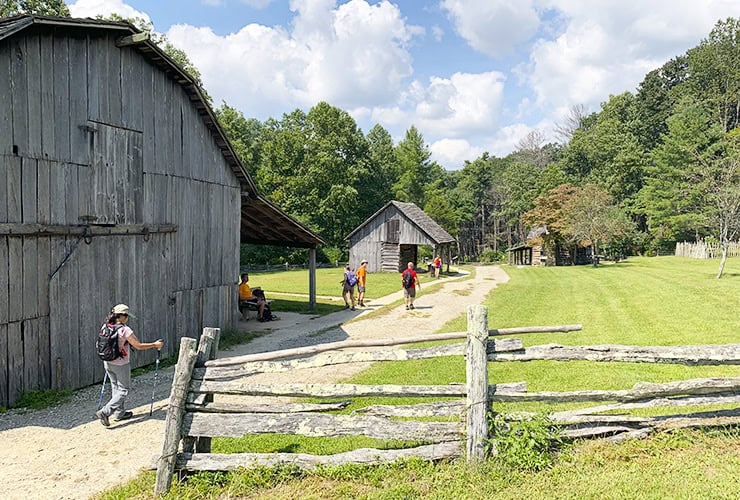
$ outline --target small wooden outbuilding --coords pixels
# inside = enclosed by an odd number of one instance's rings
[[[389,272],[399,272],[406,268],[408,262],[418,263],[418,245],[429,245],[433,247],[433,253],[442,255],[443,261],[449,263],[451,256],[451,249],[456,240],[415,204],[396,201],[390,201],[353,231],[348,237],[349,243],[349,262],[355,270],[365,258],[368,262],[368,272],[384,271]]]
[[[240,241],[309,247],[315,264],[315,246],[324,242],[261,196],[231,147],[197,83],[142,33],[128,23],[38,16],[19,16],[0,20],[0,406],[12,405],[24,391],[54,388],[77,388],[103,380],[103,365],[95,356],[94,341],[106,313],[116,303],[127,303],[136,317],[130,322],[141,340],[165,339],[164,356],[176,353],[181,336],[197,337],[204,326],[233,327],[238,318],[237,295]],[[135,354],[135,367],[154,361],[153,350]]]

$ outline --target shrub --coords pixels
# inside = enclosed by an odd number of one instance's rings
[[[489,419],[489,450],[495,446],[497,453],[497,459],[513,469],[524,471],[539,471],[547,468],[553,464],[557,451],[562,447],[563,443],[558,427],[552,422],[546,414],[539,414],[533,418],[520,421],[509,422],[505,421],[502,415],[498,414]]]

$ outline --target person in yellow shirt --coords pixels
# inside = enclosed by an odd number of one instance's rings
[[[366,278],[368,261],[363,259],[360,266],[355,273],[357,277],[358,291],[358,304],[362,307],[366,307],[364,303],[365,290],[366,284]]]
[[[256,304],[259,310],[259,314],[258,318],[263,318],[264,308],[266,303],[264,298],[261,296],[255,296],[248,284],[249,277],[247,272],[241,275],[241,282],[239,286],[239,297],[240,303],[249,303]]]

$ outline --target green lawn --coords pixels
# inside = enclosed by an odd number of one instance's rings
[[[292,270],[290,271],[251,272],[249,284],[254,287],[261,287],[270,299],[270,292],[292,293],[308,295],[309,277],[308,270]],[[368,273],[367,278],[366,297],[371,299],[381,297],[400,290],[401,286],[401,273],[396,273],[382,272],[378,273]],[[318,268],[316,275],[317,282],[316,287],[317,295],[341,297],[342,291],[343,268]],[[419,278],[424,291],[425,284],[445,281],[445,274],[438,280],[430,279],[426,273],[419,273]]]
[[[582,442],[563,452],[551,467],[539,472],[518,470],[494,459],[475,469],[460,463],[427,464],[415,462],[384,467],[338,467],[307,475],[291,469],[259,469],[240,473],[201,475],[172,491],[170,498],[192,498],[244,496],[259,498],[518,498],[735,498],[740,488],[740,432],[737,428],[720,432],[691,431],[657,435],[645,440],[614,445],[603,442]],[[639,258],[600,267],[522,268],[504,267],[512,279],[486,298],[491,328],[548,324],[583,323],[583,332],[521,335],[526,345],[553,343],[586,345],[606,343],[653,345],[740,343],[740,259],[729,259],[723,279],[714,279],[717,262],[663,257]],[[649,364],[541,361],[489,363],[490,382],[527,381],[529,391],[554,390],[625,389],[640,381],[662,381],[715,376],[740,376],[740,366],[700,367]],[[367,384],[443,384],[465,381],[465,366],[461,356],[430,360],[377,363],[347,382]],[[214,448],[229,451],[287,451],[313,453],[332,453],[372,444],[362,437],[319,440],[296,437],[261,436],[232,440],[214,440]],[[108,494],[107,499],[149,494],[154,478],[148,473],[138,480]],[[495,404],[495,411],[565,409],[575,405]],[[463,315],[440,328],[439,332],[466,330]],[[396,402],[400,400],[368,398],[355,401],[352,408],[369,404]],[[397,289],[398,275],[392,274],[387,285]],[[696,408],[652,410],[656,412],[691,411]],[[379,289],[383,275],[370,275],[370,288],[375,277]],[[321,270],[325,286],[335,286]],[[340,273],[332,278],[338,283]]]

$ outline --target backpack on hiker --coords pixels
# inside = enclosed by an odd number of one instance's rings
[[[346,273],[345,271],[345,278],[344,283],[349,287],[354,287],[357,283],[357,277],[355,273],[351,271],[347,271]]]
[[[109,324],[107,323],[102,326],[96,341],[96,352],[99,358],[104,361],[111,361],[123,357],[123,356],[119,348],[118,340],[119,336],[118,332],[124,326],[121,324]]]
[[[413,273],[407,270],[403,272],[402,277],[402,285],[405,289],[409,289],[413,287],[414,287],[414,280]]]

